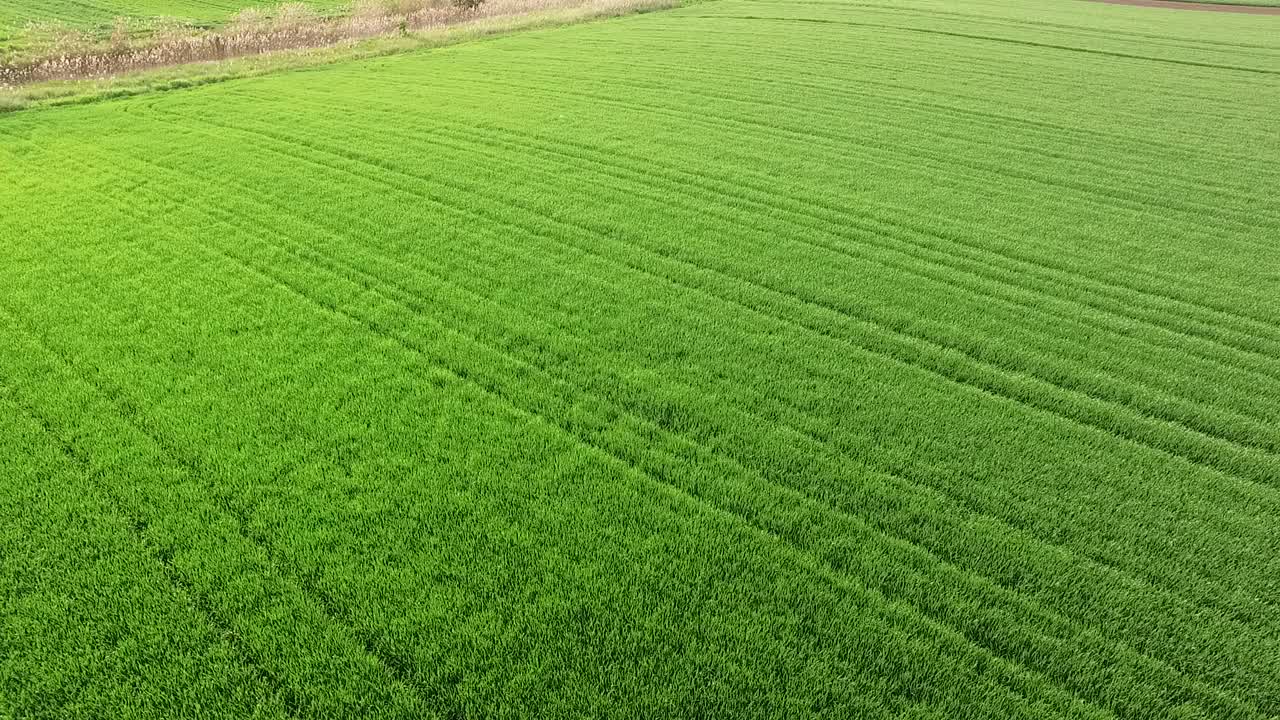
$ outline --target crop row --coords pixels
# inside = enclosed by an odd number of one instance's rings
[[[727,0],[712,6],[73,109],[0,118],[0,234],[12,240],[0,287],[0,469],[15,479],[0,491],[0,541],[5,627],[28,628],[41,616],[83,620],[29,648],[0,648],[0,716],[97,703],[130,714],[395,717],[661,714],[750,716],[1264,718],[1277,712],[1280,490],[1280,330],[1266,298],[1268,234],[1280,224],[1257,74],[1125,57],[1265,66],[1266,38],[1122,25],[1109,38],[1091,14],[1041,3],[1048,22],[1026,28],[1016,7],[976,2],[962,10],[926,0],[895,10],[815,3]],[[930,48],[911,33],[871,32],[846,20],[941,30]],[[1082,74],[1098,81],[1099,95],[1061,105]],[[1199,95],[1162,135],[1154,120]],[[1132,97],[1123,110],[1103,107],[1121,89]],[[1055,49],[1085,42],[1108,54]],[[148,691],[120,692],[128,675]],[[1023,44],[981,39],[1019,33]]]
[[[230,217],[251,216],[270,218],[274,216],[271,212],[263,212],[263,208],[257,208],[256,211],[246,208],[246,212],[233,213]],[[286,235],[289,237],[305,237],[313,234],[304,230],[296,229]],[[582,368],[574,368],[570,374],[574,376],[582,375],[586,377],[587,373]],[[482,251],[482,255],[487,256],[495,252],[495,250],[486,248]],[[241,195],[249,197],[258,197],[258,192],[250,193],[240,193]],[[182,176],[175,176],[171,181],[175,183],[182,182]],[[280,262],[275,263],[271,263],[271,266],[283,266],[291,263]],[[436,308],[436,312],[440,312],[440,305],[433,303],[431,307]],[[460,277],[467,277],[469,272],[459,272]],[[761,443],[746,443],[745,446],[750,447]],[[341,184],[349,187],[351,185],[349,181]],[[213,182],[212,178],[206,178],[205,182]],[[282,207],[274,209],[278,212],[285,209]],[[608,387],[612,383],[604,383],[604,387]],[[385,221],[380,221],[381,224],[385,225]],[[193,163],[198,167],[200,163]],[[182,167],[188,167],[185,163]],[[527,256],[524,261],[528,262]],[[598,369],[594,372],[599,373]],[[229,219],[228,222],[233,222]],[[575,356],[571,353],[570,356]],[[439,298],[432,298],[437,300]]]

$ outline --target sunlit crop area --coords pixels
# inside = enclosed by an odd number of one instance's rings
[[[673,10],[112,101],[0,116],[0,717],[179,717],[1272,718],[1280,706],[1280,17],[1125,7],[1072,0],[915,0],[893,3],[720,0]]]

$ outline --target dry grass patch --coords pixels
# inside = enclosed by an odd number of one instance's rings
[[[162,67],[217,61],[291,50],[337,46],[381,36],[425,31],[464,24],[551,11],[578,11],[589,15],[673,5],[661,0],[476,0],[359,0],[338,15],[324,15],[308,4],[292,2],[269,8],[253,8],[240,11],[222,28],[202,28],[161,19],[147,22],[118,18],[106,36],[55,24],[30,27],[16,50],[0,60],[0,89],[11,89],[46,82],[109,78]]]

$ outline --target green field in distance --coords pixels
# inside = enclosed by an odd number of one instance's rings
[[[261,8],[269,11],[285,3],[268,0],[39,0],[33,3],[29,0],[0,0],[0,37],[20,29],[30,23],[58,22],[74,27],[110,25],[116,18],[148,19],[155,18],[169,18],[202,23],[215,23],[225,21],[241,10],[249,8]],[[316,10],[330,10],[350,5],[349,0],[306,0],[300,4]]]

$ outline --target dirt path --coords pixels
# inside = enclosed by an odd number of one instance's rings
[[[1189,2],[1177,0],[1093,0],[1097,2],[1102,2],[1110,4],[1185,10],[1225,12],[1271,15],[1280,15],[1280,7],[1269,7]]]

